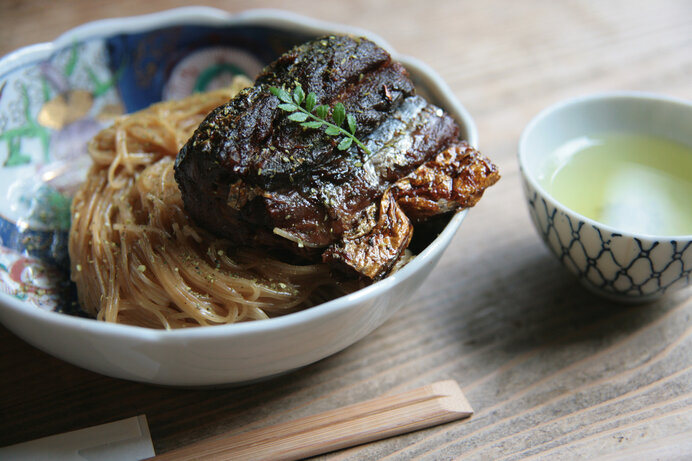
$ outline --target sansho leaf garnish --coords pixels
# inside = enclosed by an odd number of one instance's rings
[[[297,84],[292,94],[284,88],[270,87],[270,92],[282,102],[278,107],[282,110],[289,113],[288,119],[296,122],[305,128],[315,129],[324,128],[325,134],[335,137],[340,135],[344,136],[337,145],[338,150],[347,150],[354,143],[360,147],[369,156],[370,151],[355,135],[357,127],[355,117],[347,113],[344,106],[341,102],[335,104],[332,108],[331,123],[328,118],[330,108],[326,105],[316,105],[316,96],[313,91],[305,95],[301,85]],[[341,127],[346,121],[347,129]]]

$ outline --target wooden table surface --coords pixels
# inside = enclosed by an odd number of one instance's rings
[[[627,306],[605,301],[588,293],[548,252],[531,226],[521,190],[515,152],[521,130],[540,109],[565,98],[603,90],[642,90],[692,99],[692,2],[688,1],[393,1],[207,2],[230,12],[259,6],[283,8],[321,19],[345,23],[375,31],[400,52],[421,59],[439,72],[478,123],[481,150],[499,165],[503,178],[468,215],[447,253],[426,284],[402,309],[374,333],[342,352],[296,372],[252,386],[210,390],[177,390],[111,379],[75,367],[36,350],[0,326],[0,446],[146,413],[156,451],[160,453],[224,431],[261,427],[448,378],[458,380],[476,412],[473,418],[325,455],[325,459],[451,459],[518,459],[528,457],[544,459],[692,459],[692,291],[688,289],[651,304]],[[184,4],[153,0],[81,1],[68,2],[1,0],[0,5],[0,55],[30,43],[51,40],[68,29],[89,20],[151,12]]]

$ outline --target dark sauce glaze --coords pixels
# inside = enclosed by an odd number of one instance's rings
[[[198,225],[241,246],[259,247],[280,252],[297,261],[327,261],[345,272],[374,281],[386,275],[412,241],[413,222],[475,203],[451,192],[460,188],[476,197],[499,178],[495,167],[459,139],[459,128],[452,118],[416,94],[406,70],[382,49],[366,39],[332,35],[312,41],[286,52],[259,75],[254,85],[211,113],[203,122],[177,156],[175,175],[188,213]],[[338,138],[328,136],[320,129],[306,129],[288,119],[269,89],[276,86],[291,90],[299,83],[306,93],[314,92],[317,102],[331,107],[340,102],[357,121],[356,136],[367,144],[369,155],[355,145],[344,151],[337,149]],[[462,165],[474,173],[461,176],[474,179],[470,188],[454,185],[461,172],[453,169]],[[463,156],[471,161],[462,162],[456,157]],[[485,168],[473,168],[474,161]]]

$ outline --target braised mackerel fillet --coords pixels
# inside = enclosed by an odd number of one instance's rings
[[[459,137],[459,128],[452,118],[417,95],[405,69],[378,46],[363,38],[330,35],[292,49],[262,71],[254,85],[208,115],[178,155],[174,172],[188,213],[201,226],[238,245],[278,249],[308,260],[321,259],[365,279],[376,280],[387,275],[409,245],[415,224],[436,215],[475,205],[485,190],[500,178],[495,166]],[[364,143],[366,150],[354,144],[342,151],[339,147],[340,137],[328,136],[323,129],[306,128],[288,117],[271,88],[297,89],[314,94],[316,104],[332,108],[340,102],[355,121],[354,136]]]

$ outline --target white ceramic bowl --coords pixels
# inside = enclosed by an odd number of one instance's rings
[[[370,333],[404,305],[432,270],[462,222],[466,212],[457,213],[434,241],[401,271],[362,290],[304,311],[273,319],[232,325],[165,331],[105,323],[60,312],[73,312],[65,268],[65,244],[64,199],[33,187],[39,177],[49,182],[54,168],[81,164],[87,139],[108,123],[109,114],[134,111],[168,96],[177,97],[213,80],[209,72],[221,59],[232,64],[226,67],[252,75],[292,45],[326,33],[347,33],[366,36],[387,49],[408,68],[420,92],[445,109],[460,123],[463,137],[476,146],[478,133],[470,116],[436,74],[420,62],[395,53],[381,38],[362,30],[317,21],[277,11],[256,10],[233,16],[211,8],[184,8],[145,16],[101,21],[73,29],[51,43],[33,45],[0,59],[0,193],[11,198],[0,207],[0,322],[34,346],[64,360],[99,373],[125,379],[166,385],[195,386],[248,382],[287,372],[334,354]],[[46,110],[66,93],[72,96],[65,112]],[[48,184],[62,190],[75,184]]]
[[[570,140],[599,133],[628,132],[665,138],[692,147],[692,102],[656,95],[631,92],[616,92],[580,97],[557,104],[543,111],[532,120],[523,132],[519,143],[518,156],[525,194],[532,220],[539,234],[550,249],[567,268],[589,289],[616,300],[630,302],[648,301],[689,285],[692,271],[692,235],[662,236],[639,234],[616,228],[594,221],[562,205],[543,188],[537,178],[543,173],[545,163],[559,146]],[[589,187],[589,178],[584,178],[584,188]]]

